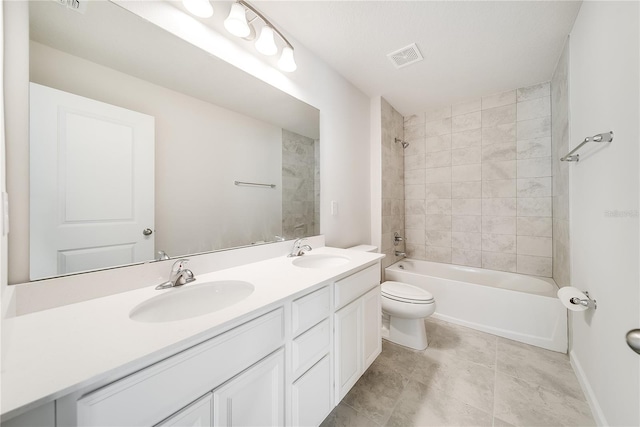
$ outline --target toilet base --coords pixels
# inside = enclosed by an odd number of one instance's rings
[[[388,323],[387,319],[383,319],[382,336],[389,341],[396,344],[417,350],[424,350],[428,347],[428,343],[425,326],[424,319],[420,318],[416,319],[408,319],[392,316],[388,316]]]

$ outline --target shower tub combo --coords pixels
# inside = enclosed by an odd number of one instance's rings
[[[404,259],[390,266],[385,269],[386,280],[402,282],[417,286],[426,290],[432,294],[436,302],[436,311],[432,317],[521,342],[564,353],[567,351],[567,311],[556,295],[558,288],[552,279],[540,278],[513,273],[409,259]]]

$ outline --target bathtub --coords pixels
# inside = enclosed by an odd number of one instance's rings
[[[386,268],[385,273],[386,279],[411,284],[429,291],[435,297],[436,307],[435,318],[521,342],[560,352],[566,353],[568,344],[567,331],[567,311],[556,295],[558,288],[552,279],[541,278],[506,272],[416,260],[404,259]]]

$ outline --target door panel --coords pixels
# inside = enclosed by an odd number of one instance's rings
[[[34,279],[149,260],[154,258],[154,235],[142,235],[145,228],[154,229],[154,117],[36,84],[30,84],[30,231],[30,277]]]

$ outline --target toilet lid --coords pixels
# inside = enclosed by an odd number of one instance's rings
[[[416,286],[400,282],[390,281],[386,281],[381,286],[381,294],[389,298],[401,301],[427,303],[434,301],[433,295],[427,291]]]

